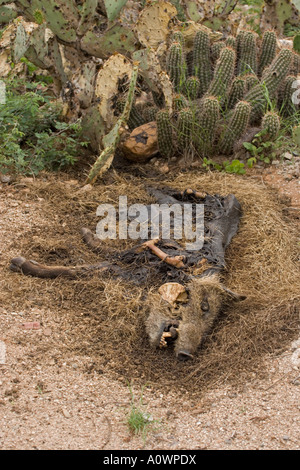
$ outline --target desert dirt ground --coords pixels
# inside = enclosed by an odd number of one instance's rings
[[[124,356],[124,368],[114,356],[112,336],[112,352],[98,346],[95,326],[97,319],[89,317],[89,297],[84,305],[75,300],[85,295],[86,285],[73,283],[68,287],[66,281],[32,279],[9,271],[9,260],[15,256],[23,254],[35,260],[42,259],[49,263],[91,261],[81,245],[76,245],[75,225],[83,224],[92,226],[95,222],[94,206],[84,203],[84,194],[90,191],[78,177],[42,175],[37,178],[19,178],[0,183],[0,439],[0,450],[33,449],[158,450],[295,450],[300,448],[300,330],[296,331],[283,349],[270,351],[262,357],[258,372],[254,369],[248,374],[239,373],[238,380],[214,377],[208,388],[195,392],[178,380],[174,372],[174,386],[165,386],[163,372],[152,382],[147,381],[147,373],[143,376],[143,356],[148,350],[136,351],[129,367]],[[285,216],[293,219],[293,224],[299,224],[300,191],[299,166],[297,162],[294,166],[270,168],[256,173],[257,181],[266,188],[272,186],[286,202],[284,209]],[[127,422],[128,413],[132,410],[134,404],[146,413],[149,424],[147,433],[143,436],[130,432]],[[81,195],[76,204],[71,203],[61,210],[59,200],[64,198],[64,190]],[[132,293],[124,292],[124,301],[135,302],[135,289]],[[169,378],[172,360],[165,362]],[[58,192],[55,198],[48,196],[51,189]],[[185,363],[173,369],[184,371]],[[102,285],[101,296],[108,295]],[[128,325],[124,325],[124,342]],[[86,290],[87,297],[95,291]]]

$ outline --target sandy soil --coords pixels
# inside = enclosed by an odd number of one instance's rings
[[[273,354],[264,358],[264,378],[253,373],[251,378],[238,385],[219,384],[196,399],[190,396],[189,392],[177,394],[175,389],[165,392],[150,383],[142,388],[133,384],[131,388],[110,371],[109,366],[100,371],[93,369],[90,356],[74,352],[65,342],[67,335],[60,317],[61,313],[52,311],[51,305],[43,303],[43,291],[40,291],[40,303],[35,301],[34,305],[29,302],[30,292],[27,286],[24,290],[24,307],[15,302],[13,290],[9,301],[0,298],[0,449],[85,449],[110,450],[163,449],[167,450],[192,449],[242,449],[295,450],[300,448],[300,341],[294,341],[280,357]],[[46,207],[43,198],[32,195],[26,184],[19,185],[17,180],[14,184],[0,183],[0,293],[5,288],[7,294],[7,281],[18,274],[8,272],[9,260],[16,255],[24,240],[34,230],[43,234]],[[257,176],[267,183],[284,180],[286,196],[292,197],[293,217],[297,217],[299,206],[299,174],[286,179],[281,167],[274,172],[274,168]],[[150,426],[146,436],[135,435],[129,431],[126,419],[133,403],[149,414]],[[41,286],[46,290],[52,281],[45,281]],[[18,295],[23,292],[21,282]],[[36,300],[36,291],[31,294]],[[64,298],[60,301],[63,309]]]

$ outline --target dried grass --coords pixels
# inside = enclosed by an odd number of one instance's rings
[[[69,357],[73,354],[89,356],[92,362],[91,368],[101,373],[109,372],[123,381],[155,384],[160,389],[173,388],[184,391],[188,389],[191,395],[198,395],[208,388],[226,382],[238,385],[253,373],[262,374],[265,355],[281,353],[289,342],[299,334],[300,277],[296,227],[282,215],[283,207],[275,193],[254,179],[218,173],[204,174],[190,172],[180,174],[173,178],[165,177],[164,184],[180,189],[190,187],[216,194],[234,194],[243,206],[243,216],[238,234],[233,240],[227,252],[227,270],[224,283],[234,291],[248,295],[244,302],[231,303],[225,306],[214,328],[191,363],[179,363],[171,351],[151,351],[144,330],[144,307],[147,290],[141,286],[134,286],[120,280],[92,277],[70,281],[62,279],[52,280],[35,279],[5,272],[2,281],[2,303],[14,308],[29,309],[35,305],[48,311],[45,323],[51,321],[59,325],[60,336],[53,338],[53,346],[59,344],[62,355]],[[94,262],[97,258],[80,240],[79,229],[87,225],[93,230],[97,222],[96,211],[98,204],[109,201],[117,206],[119,195],[128,195],[128,204],[151,202],[144,186],[158,183],[144,178],[124,173],[113,177],[104,184],[97,184],[92,190],[84,192],[66,181],[55,181],[52,175],[30,184],[30,198],[44,198],[43,208],[47,222],[20,237],[14,248],[15,253],[50,264],[70,264]],[[107,249],[126,249],[132,242],[114,240],[103,244],[103,259],[109,257]],[[51,340],[48,349],[39,352],[44,355],[51,355]]]

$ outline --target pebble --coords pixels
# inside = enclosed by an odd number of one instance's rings
[[[26,323],[22,323],[21,327],[24,329],[28,330],[32,329],[36,330],[40,328],[40,323],[38,322],[24,322]]]
[[[7,184],[11,182],[11,176],[7,175],[2,175],[0,176],[0,180],[2,183],[6,183]]]
[[[63,408],[62,411],[62,415],[63,413],[64,417],[68,419],[71,418],[71,415],[68,410],[67,410]]]

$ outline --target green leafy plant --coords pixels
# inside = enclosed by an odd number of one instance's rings
[[[141,435],[144,441],[145,441],[148,433],[151,429],[155,429],[159,422],[159,420],[154,420],[150,413],[144,410],[143,395],[143,387],[142,389],[140,397],[136,405],[136,400],[130,385],[128,385],[130,390],[131,398],[131,407],[126,420],[129,431],[137,435]]]
[[[28,87],[20,86],[20,82],[14,80],[7,83],[6,103],[0,106],[0,167],[2,172],[13,171],[29,174],[36,174],[43,170],[56,170],[75,164],[80,147],[89,145],[82,138],[80,120],[73,123],[65,123],[61,118],[61,111],[60,106],[52,102],[45,92],[46,88],[39,83],[28,83]]]
[[[243,145],[246,150],[251,154],[251,159],[259,160],[263,162],[269,164],[275,157],[276,159],[277,154],[276,150],[281,146],[280,141],[277,140],[273,141],[264,141],[264,137],[267,133],[266,128],[255,135],[255,137],[252,142],[244,142]],[[251,160],[249,161],[255,161]]]
[[[246,173],[245,167],[244,163],[236,159],[235,159],[230,162],[228,161],[222,162],[222,164],[217,163],[211,159],[204,157],[202,167],[208,170],[211,169],[232,174],[239,174],[241,175]]]
[[[236,159],[235,159],[230,162],[227,161],[223,163],[225,172],[229,173],[238,174],[245,174],[246,172],[244,163]]]

